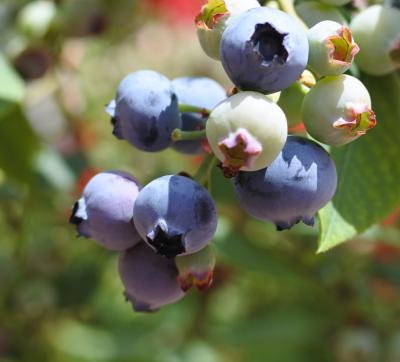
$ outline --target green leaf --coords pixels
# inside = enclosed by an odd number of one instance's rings
[[[361,79],[371,94],[373,108],[376,114],[378,123],[375,129],[368,131],[368,134],[344,147],[333,149],[331,153],[336,163],[339,177],[337,191],[332,201],[319,212],[320,226],[320,236],[318,252],[324,252],[350,239],[379,221],[390,213],[400,202],[400,162],[398,162],[400,154],[400,83],[398,75],[393,74],[383,77],[375,77],[363,75]]]
[[[35,154],[39,147],[37,137],[32,130],[23,113],[19,105],[9,103],[6,112],[0,112],[0,167],[9,175],[21,181],[29,183],[33,175],[33,163]]]
[[[1,104],[5,101],[14,103],[18,103],[22,101],[24,96],[24,83],[8,63],[2,54],[0,52],[0,113],[1,111]]]
[[[24,97],[25,90],[23,82],[0,53],[0,167],[9,175],[24,182],[30,182],[33,174],[33,158],[36,152],[39,147],[39,143],[36,135],[31,128],[21,108],[21,103]]]

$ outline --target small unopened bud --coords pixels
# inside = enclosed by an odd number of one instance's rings
[[[215,264],[215,254],[213,249],[211,246],[207,246],[198,252],[193,254],[185,255],[176,257],[175,262],[179,272],[178,278],[178,282],[182,290],[186,291],[194,286],[199,290],[205,290],[210,286],[213,280],[213,272]]]

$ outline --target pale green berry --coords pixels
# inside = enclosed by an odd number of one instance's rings
[[[309,92],[304,99],[302,107],[302,116],[304,124],[308,133],[318,141],[328,145],[337,146],[343,145],[356,139],[365,133],[376,125],[375,115],[371,108],[371,100],[367,89],[357,78],[347,75],[343,75],[336,76],[328,76],[319,81]]]
[[[57,14],[57,8],[53,1],[44,0],[40,0],[29,3],[22,8],[18,14],[17,21],[18,27],[20,31],[29,37],[36,38],[41,38],[45,36],[54,22]]]
[[[320,76],[333,75],[338,75],[343,73],[349,69],[356,55],[359,51],[358,45],[354,42],[351,31],[346,27],[336,22],[327,20],[318,23],[308,30],[307,35],[309,43],[309,52],[308,67],[315,73]]]
[[[284,146],[287,136],[287,123],[285,115],[281,108],[270,100],[264,95],[256,92],[246,91],[234,95],[219,104],[211,113],[206,125],[206,132],[209,143],[215,155],[222,163],[222,167],[226,175],[233,176],[240,170],[253,171],[261,169],[272,163]]]
[[[373,75],[384,75],[400,68],[400,10],[396,8],[380,5],[373,5],[364,10],[352,19],[350,26],[354,37],[360,47],[360,51],[356,59],[356,62],[360,69],[366,73]]]

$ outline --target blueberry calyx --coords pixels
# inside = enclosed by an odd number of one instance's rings
[[[255,51],[259,54],[262,59],[262,64],[268,66],[272,64],[279,64],[284,65],[288,57],[288,52],[283,44],[284,39],[288,33],[282,33],[278,32],[275,28],[268,23],[263,24],[257,24],[255,27],[255,31],[250,40],[254,47]]]
[[[215,1],[210,1],[202,7],[201,12],[197,16],[195,20],[196,26],[207,30],[211,30],[215,28],[219,22],[224,16],[228,14],[228,11],[225,4],[225,0],[219,0]]]
[[[69,219],[69,223],[73,224],[78,226],[80,224],[84,221],[88,219],[88,216],[86,210],[86,205],[83,197],[76,202],[75,203],[72,210],[71,215]]]
[[[178,277],[178,281],[182,291],[187,292],[191,287],[195,286],[199,291],[203,291],[207,289],[211,285],[213,281],[213,271],[212,269],[202,273],[198,272],[187,273],[182,275]]]
[[[277,231],[282,231],[291,229],[294,225],[299,223],[302,222],[307,225],[310,226],[314,226],[315,222],[315,217],[313,216],[311,217],[298,217],[295,219],[288,222],[289,221],[281,221],[275,222],[276,227]]]
[[[180,254],[184,253],[186,250],[183,241],[184,235],[180,233],[169,232],[163,224],[159,223],[155,228],[155,230],[149,233],[146,238],[149,245],[159,254],[168,258],[173,258]]]
[[[220,166],[224,173],[225,177],[233,177],[243,166],[250,167],[255,159],[259,156],[263,149],[261,144],[244,128],[240,128],[234,133],[232,133],[218,144],[218,147],[225,157],[225,159]]]
[[[126,301],[131,303],[133,308],[136,312],[151,313],[156,312],[160,309],[158,308],[153,308],[147,303],[146,303],[139,301],[131,296],[125,291],[124,294],[123,292]]]
[[[356,136],[365,135],[366,131],[375,127],[377,123],[375,114],[368,106],[364,105],[360,105],[350,104],[347,110],[349,114],[348,119],[341,118],[334,122],[333,126],[338,129],[343,128],[347,128],[349,132],[352,136]]]
[[[327,38],[327,45],[329,49],[329,56],[330,62],[334,62],[342,64],[351,64],[354,58],[360,50],[359,46],[354,42],[350,28],[342,27],[338,32],[338,34],[331,36]]]

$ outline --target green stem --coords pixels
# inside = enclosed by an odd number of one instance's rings
[[[194,179],[198,181],[198,182],[209,190],[210,190],[211,186],[211,173],[214,166],[217,160],[214,154],[207,154],[204,158],[198,170],[194,176]]]
[[[207,117],[211,112],[211,110],[201,107],[199,107],[187,104],[179,103],[179,111],[182,113],[199,113],[204,116]]]
[[[306,31],[308,30],[308,27],[301,18],[300,18],[295,10],[293,2],[293,0],[277,0],[281,9],[289,15],[295,18]]]
[[[196,140],[201,139],[206,137],[206,131],[205,129],[196,131],[184,131],[180,129],[176,129],[175,128],[171,135],[171,139],[174,141],[181,141]]]

